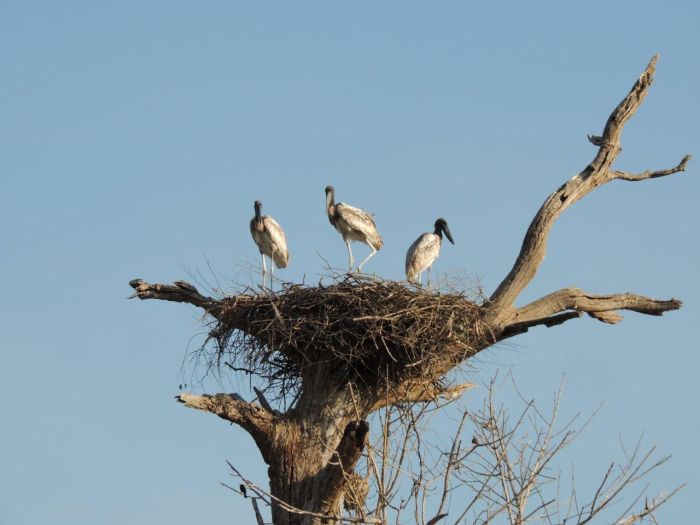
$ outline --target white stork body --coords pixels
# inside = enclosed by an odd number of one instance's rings
[[[330,185],[326,190],[326,204],[329,221],[341,235],[347,247],[349,258],[349,270],[353,269],[354,259],[350,245],[351,241],[361,242],[368,245],[373,251],[358,265],[357,272],[361,271],[363,265],[383,247],[383,241],[377,229],[372,216],[363,210],[341,202],[334,204],[334,188]]]
[[[430,287],[430,270],[432,265],[439,255],[442,241],[442,234],[444,233],[452,244],[454,243],[446,221],[443,219],[438,219],[435,223],[435,231],[422,234],[409,248],[406,255],[405,270],[407,280],[414,283],[421,284],[421,276],[423,271],[428,270],[427,286]]]
[[[255,215],[250,222],[250,230],[254,241],[258,247],[262,258],[262,283],[264,288],[265,282],[266,267],[265,256],[271,258],[270,271],[270,288],[272,288],[272,277],[274,266],[281,268],[287,267],[289,259],[289,255],[285,233],[281,227],[272,217],[261,215],[262,204],[259,200],[254,203]]]

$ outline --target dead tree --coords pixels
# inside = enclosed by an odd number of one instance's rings
[[[551,327],[586,314],[607,324],[622,321],[621,309],[656,316],[682,307],[678,299],[660,300],[629,293],[595,295],[574,287],[558,290],[524,306],[515,306],[515,301],[534,276],[545,255],[548,236],[555,221],[564,210],[597,187],[613,180],[638,181],[684,172],[689,154],[674,168],[635,174],[613,169],[612,164],[621,150],[620,137],[624,126],[644,100],[651,85],[658,56],[653,58],[627,95],[612,112],[601,135],[588,137],[597,150],[592,162],[548,197],[530,224],[518,256],[509,274],[487,300],[474,301],[459,293],[440,293],[411,289],[401,283],[388,281],[366,282],[350,275],[330,286],[307,287],[287,284],[279,293],[247,293],[219,298],[204,296],[190,283],[151,284],[139,279],[130,282],[137,298],[184,302],[203,309],[211,320],[209,337],[215,362],[245,369],[267,380],[266,394],[291,399],[291,406],[282,413],[273,409],[261,391],[257,403],[248,403],[236,394],[197,395],[181,394],[177,399],[186,406],[210,412],[243,428],[253,437],[268,467],[271,501],[274,524],[314,524],[337,520],[357,463],[366,447],[369,428],[366,417],[378,409],[400,403],[419,403],[458,396],[470,385],[446,385],[445,375],[481,350],[540,325]]]

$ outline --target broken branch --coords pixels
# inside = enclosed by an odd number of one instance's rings
[[[203,309],[216,318],[220,314],[221,308],[220,302],[210,297],[204,296],[191,284],[185,281],[175,281],[172,285],[158,284],[151,284],[146,282],[141,279],[133,279],[128,283],[136,292],[128,298],[138,298],[142,300],[151,299],[155,299],[176,302],[188,303]]]
[[[612,171],[613,178],[628,181],[639,181],[654,178],[666,176],[680,172],[685,171],[687,164],[692,157],[690,154],[684,156],[678,165],[670,169],[653,171],[647,170],[642,173],[636,174],[632,174],[622,171]]]
[[[426,403],[443,399],[449,401],[456,399],[464,392],[475,387],[475,384],[469,382],[446,387],[428,381],[412,380],[401,384],[389,392],[389,394],[381,397],[370,410],[370,413],[383,407],[392,405],[398,403]]]
[[[253,389],[257,397],[260,404],[265,410],[274,415],[279,415],[280,413],[272,407],[261,390],[254,386],[253,385]]]
[[[581,312],[585,313],[603,322],[614,324],[621,320],[622,316],[614,311],[621,310],[629,310],[648,315],[658,316],[668,311],[679,309],[683,303],[678,299],[658,300],[643,296],[628,293],[607,295],[595,295],[589,294],[578,288],[565,288],[557,291],[518,309],[514,317],[515,322],[505,330],[516,330],[520,327],[528,328],[540,324],[551,326],[562,323],[569,319],[579,317]]]
[[[212,413],[243,428],[253,437],[265,460],[267,462],[272,449],[272,434],[277,418],[271,413],[259,406],[245,401],[237,394],[198,395],[183,393],[175,397],[178,401],[188,407]]]
[[[527,332],[532,326],[543,325],[549,328],[563,323],[571,319],[580,317],[583,313],[576,311],[572,311],[570,312],[565,312],[560,314],[528,321],[514,323],[506,327],[499,338],[501,340]]]

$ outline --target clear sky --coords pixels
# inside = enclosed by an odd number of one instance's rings
[[[334,183],[339,199],[374,212],[386,246],[365,268],[386,278],[402,279],[404,250],[441,215],[448,220],[456,244],[444,246],[435,271],[467,274],[491,292],[512,265],[529,221],[547,195],[588,163],[595,153],[585,134],[596,133],[655,52],[661,53],[656,80],[642,108],[625,129],[618,169],[671,168],[687,153],[699,154],[700,10],[694,1],[377,2],[125,1],[120,2],[0,0],[0,304],[3,401],[0,405],[0,524],[174,524],[252,522],[249,505],[217,484],[228,479],[226,458],[261,483],[266,473],[249,436],[215,417],[183,408],[172,399],[192,370],[182,360],[204,337],[199,313],[183,305],[127,301],[132,277],[160,283],[202,274],[212,283],[209,261],[225,289],[254,282],[258,255],[247,228],[255,198],[286,228],[292,254],[286,280],[315,282],[324,271],[324,258],[339,268],[346,263],[345,247],[324,216],[324,186]],[[564,373],[566,411],[589,413],[603,401],[602,411],[572,453],[584,492],[592,491],[590,472],[602,472],[609,458],[621,456],[618,434],[628,443],[641,435],[675,457],[654,476],[653,493],[688,480],[690,486],[660,515],[665,523],[687,523],[696,519],[700,468],[697,376],[700,302],[697,198],[700,182],[696,159],[685,174],[634,184],[614,181],[568,210],[552,231],[547,259],[520,302],[575,284],[594,293],[629,291],[685,301],[684,309],[656,319],[628,312],[622,325],[610,326],[585,318],[553,329],[539,328],[477,358],[472,378],[483,383],[497,369],[512,369],[523,392],[548,402]],[[251,398],[246,381],[222,387]],[[466,394],[477,405],[484,389]],[[223,389],[208,383],[194,391]]]

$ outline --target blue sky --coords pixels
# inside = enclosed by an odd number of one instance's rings
[[[258,256],[247,229],[255,198],[286,228],[292,256],[286,280],[315,282],[324,271],[324,258],[337,267],[346,263],[346,250],[324,215],[324,186],[334,183],[339,199],[374,212],[386,246],[365,268],[386,278],[401,279],[405,248],[440,215],[448,219],[456,244],[445,246],[434,270],[465,275],[492,291],[511,267],[531,217],[547,195],[588,163],[595,152],[585,134],[596,133],[655,52],[661,53],[656,80],[642,108],[626,128],[617,168],[633,171],[674,166],[685,153],[699,153],[699,10],[695,2],[606,1],[478,2],[194,2],[188,1],[54,2],[0,1],[0,262],[3,294],[0,307],[4,402],[0,406],[0,522],[9,524],[230,523],[233,515],[249,523],[249,505],[217,485],[227,479],[226,458],[261,483],[266,473],[248,436],[214,417],[184,409],[172,399],[191,371],[183,362],[187,351],[203,341],[200,314],[182,305],[127,301],[129,278],[163,282],[209,273],[210,263],[225,289],[254,282]],[[686,173],[636,184],[617,182],[601,188],[567,211],[552,231],[547,258],[520,303],[572,284],[595,293],[632,291],[661,298],[681,297],[685,308],[657,319],[628,313],[623,323],[612,327],[585,318],[554,329],[539,328],[477,358],[472,378],[486,382],[495,369],[512,369],[523,391],[546,402],[566,374],[565,410],[588,413],[604,402],[601,412],[569,458],[580,470],[581,491],[592,490],[592,475],[621,454],[617,434],[632,442],[640,435],[675,457],[654,476],[653,493],[686,481],[691,485],[659,516],[668,523],[692,521],[699,479],[697,351],[700,299],[697,195],[700,185],[694,160]],[[252,398],[244,380],[223,385],[206,384],[208,391],[228,389]]]

